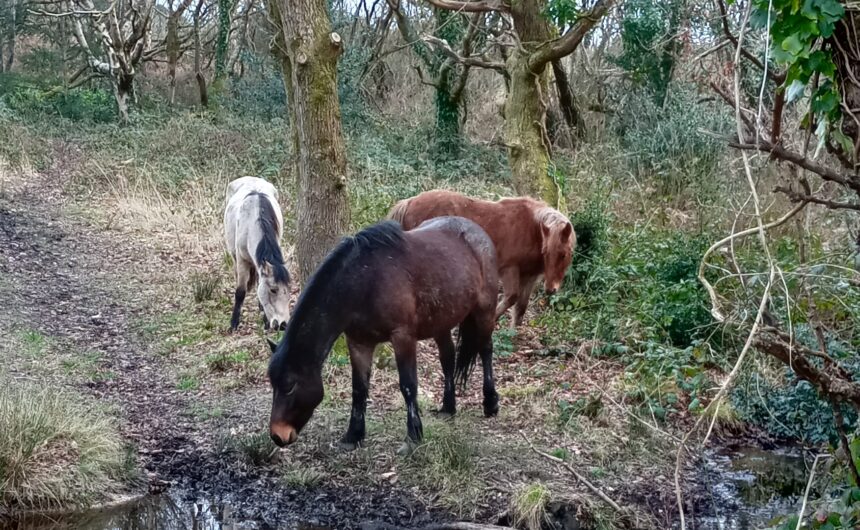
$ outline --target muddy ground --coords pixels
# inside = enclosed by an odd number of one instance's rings
[[[408,527],[463,518],[494,523],[507,508],[513,490],[536,480],[550,485],[556,497],[586,508],[591,518],[605,508],[555,465],[530,451],[524,436],[544,450],[562,452],[618,501],[636,506],[644,526],[665,526],[672,518],[674,496],[664,451],[667,441],[611,406],[590,420],[571,418],[561,427],[555,407],[560,395],[570,400],[612,388],[621,369],[576,351],[564,359],[538,358],[536,340],[526,329],[517,340],[515,351],[500,355],[497,372],[503,410],[498,419],[486,420],[480,416],[479,384],[459,400],[460,412],[453,428],[444,426],[425,412],[425,430],[434,433],[452,429],[474,444],[474,465],[464,472],[463,486],[440,478],[431,452],[422,463],[398,459],[394,453],[404,433],[402,406],[393,369],[379,360],[372,385],[367,447],[346,455],[332,444],[346,426],[349,390],[348,365],[334,362],[325,373],[328,397],[297,445],[270,455],[264,429],[270,396],[265,376],[266,350],[256,312],[246,312],[239,335],[226,334],[229,305],[229,270],[220,266],[221,257],[211,244],[202,255],[186,249],[169,232],[154,240],[134,228],[132,220],[106,214],[112,204],[71,194],[59,171],[13,175],[0,182],[0,338],[8,375],[49,385],[72,386],[116,407],[123,434],[136,449],[143,473],[135,491],[170,489],[189,499],[229,504],[235,521],[252,520],[273,527],[300,523],[338,528],[354,528],[372,521]],[[421,348],[421,392],[425,411],[442,396],[434,351]],[[222,277],[213,302],[189,303],[188,277],[193,271],[214,270]],[[18,353],[25,332],[46,337],[46,356],[24,358]]]

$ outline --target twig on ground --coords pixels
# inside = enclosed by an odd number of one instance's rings
[[[620,505],[601,490],[595,486],[562,459],[541,451],[537,449],[524,433],[520,430],[520,434],[534,452],[556,463],[560,466],[565,468],[569,472],[580,482],[588,488],[593,493],[615,510],[621,514],[628,515],[627,510]]]

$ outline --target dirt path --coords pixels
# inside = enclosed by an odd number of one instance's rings
[[[58,374],[35,373],[12,362],[4,368],[12,377],[40,381],[45,384],[76,384],[91,394],[120,406],[123,433],[138,451],[144,478],[150,489],[159,490],[167,485],[188,499],[228,504],[235,520],[257,522],[262,526],[301,522],[347,529],[367,520],[410,525],[451,518],[445,514],[432,512],[408,493],[394,489],[315,488],[311,490],[287,488],[273,466],[244,466],[234,455],[219,448],[211,423],[188,419],[189,396],[177,390],[165,358],[153,353],[134,332],[134,321],[159,305],[140,272],[160,265],[150,251],[112,233],[103,233],[67,212],[69,201],[52,175],[34,175],[12,186],[0,187],[0,336],[13,337],[24,329],[33,330],[66,348],[77,348],[98,353],[98,368],[113,375],[108,379],[71,383]]]

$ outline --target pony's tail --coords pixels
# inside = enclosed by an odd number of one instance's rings
[[[389,213],[387,218],[396,221],[402,225],[405,219],[410,201],[412,199],[406,199],[399,201],[394,205]]]
[[[480,348],[477,327],[473,317],[469,316],[460,324],[459,329],[455,367],[455,381],[458,386],[465,387],[468,380],[475,367]]]

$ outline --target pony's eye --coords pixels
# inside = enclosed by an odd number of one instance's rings
[[[288,396],[292,395],[295,392],[297,385],[295,382],[286,393],[285,395]]]
[[[277,294],[278,290],[277,288],[274,288],[270,289],[271,294]]]

